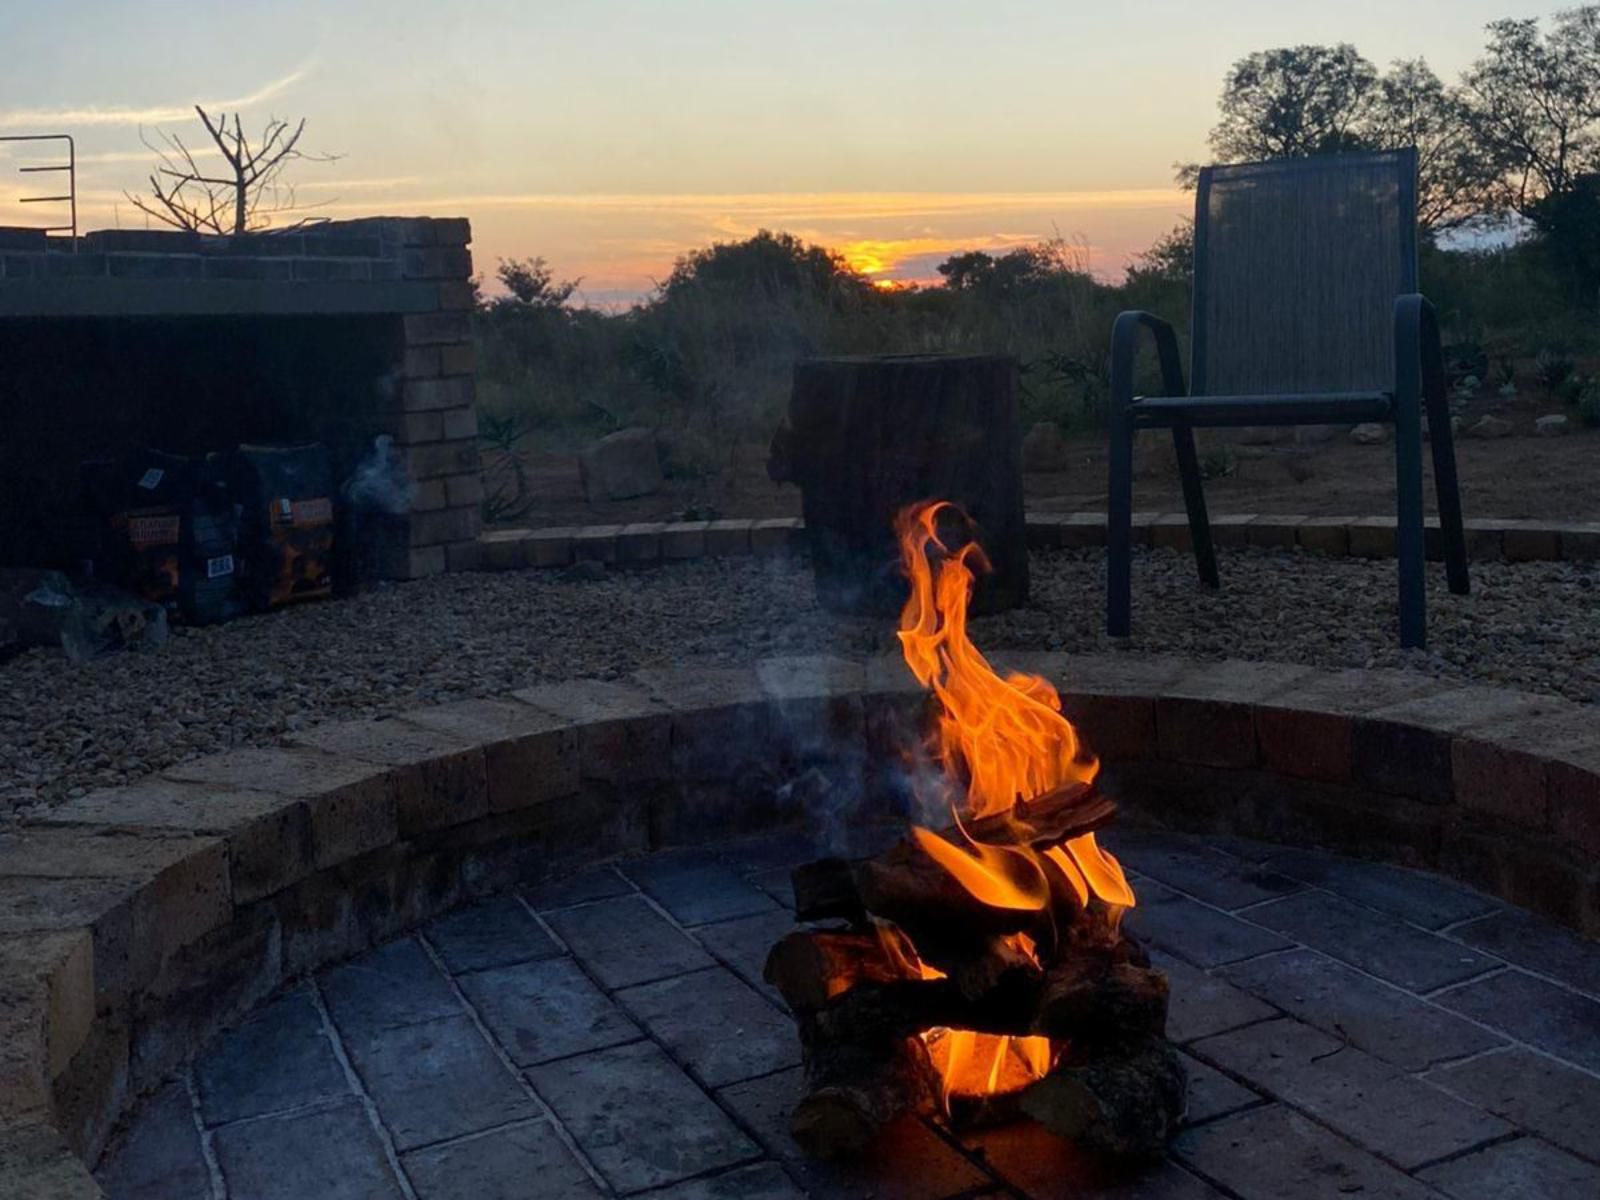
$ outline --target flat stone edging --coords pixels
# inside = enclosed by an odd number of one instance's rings
[[[205,1040],[290,978],[385,940],[464,900],[605,858],[775,824],[798,815],[778,787],[812,765],[868,779],[925,700],[897,657],[862,661],[813,657],[770,660],[751,668],[646,669],[621,682],[577,681],[415,711],[392,719],[318,725],[280,748],[240,750],[182,764],[141,783],[76,799],[0,835],[0,1181],[14,1200],[100,1196],[87,1169],[125,1105],[183,1064]],[[1391,671],[1327,671],[1268,663],[1190,661],[1129,655],[996,654],[997,666],[1041,673],[1062,688],[1067,713],[1106,761],[1105,781],[1132,820],[1300,843],[1441,871],[1592,935],[1600,934],[1600,727],[1590,706]]]
[[[450,570],[513,570],[534,567],[561,567],[584,561],[639,566],[712,557],[781,554],[804,547],[804,522],[799,518],[778,518],[486,530],[476,541],[451,547]],[[1224,514],[1210,518],[1214,542],[1221,547],[1297,548],[1330,555],[1381,558],[1395,556],[1395,517],[1324,517]],[[1566,523],[1504,519],[1477,519],[1464,522],[1470,561],[1600,561],[1600,522]],[[1097,548],[1106,545],[1105,513],[1029,514],[1025,531],[1030,549]],[[1189,552],[1192,546],[1185,513],[1136,512],[1133,517],[1134,544]],[[1429,518],[1425,527],[1426,554],[1432,561],[1442,559],[1437,518]]]

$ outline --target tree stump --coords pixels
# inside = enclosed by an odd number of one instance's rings
[[[944,499],[958,504],[975,521],[977,537],[994,570],[978,579],[972,607],[979,612],[999,612],[1026,601],[1028,589],[1017,362],[1008,356],[909,355],[805,360],[796,365],[787,421],[774,437],[769,472],[776,481],[798,483],[820,602],[831,610],[878,615],[897,613],[908,595],[891,524],[902,507],[926,499]]]

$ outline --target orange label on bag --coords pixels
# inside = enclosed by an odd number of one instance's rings
[[[303,500],[291,500],[283,497],[273,501],[269,507],[270,524],[280,527],[311,528],[332,524],[333,512],[331,499],[323,497]]]

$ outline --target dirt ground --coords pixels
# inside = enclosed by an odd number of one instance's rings
[[[1394,502],[1393,445],[1354,445],[1342,430],[1323,444],[1298,443],[1290,439],[1264,445],[1244,444],[1236,431],[1201,431],[1201,457],[1220,473],[1205,482],[1211,512],[1288,515],[1373,515],[1391,512]],[[1512,436],[1491,440],[1457,437],[1457,454],[1465,514],[1470,517],[1600,521],[1600,430],[1576,428],[1565,437],[1532,437],[1531,418]],[[541,526],[658,521],[712,516],[757,518],[800,514],[800,495],[796,486],[772,484],[765,474],[765,446],[741,447],[732,469],[710,479],[669,479],[660,493],[639,499],[590,504],[584,500],[576,455],[529,455],[529,502],[525,514],[504,523]],[[1065,470],[1025,475],[1026,502],[1031,511],[1105,510],[1106,452],[1102,436],[1084,435],[1068,439],[1069,465]],[[1135,508],[1173,512],[1183,506],[1169,445],[1152,434],[1138,454]],[[1432,509],[1431,465],[1428,504]]]

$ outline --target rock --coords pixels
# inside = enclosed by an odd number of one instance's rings
[[[1066,470],[1070,464],[1070,451],[1058,425],[1053,422],[1041,421],[1034,424],[1022,440],[1022,459],[1024,471],[1033,472],[1058,472]]]
[[[589,501],[626,499],[653,494],[661,489],[663,478],[655,435],[648,429],[633,427],[616,432],[598,440],[583,451],[580,457],[580,469],[585,495]]]
[[[1538,436],[1545,437],[1564,436],[1570,432],[1570,423],[1567,416],[1560,414],[1548,414],[1536,418],[1535,427]]]
[[[1390,434],[1389,427],[1383,424],[1372,422],[1359,424],[1354,427],[1350,434],[1350,441],[1360,445],[1379,445],[1388,442]]]
[[[1499,438],[1509,436],[1513,429],[1511,422],[1491,415],[1485,415],[1467,430],[1469,435],[1478,438]]]

